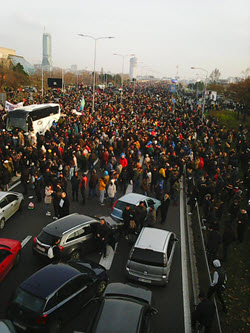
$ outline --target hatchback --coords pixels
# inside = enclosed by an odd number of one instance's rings
[[[67,264],[63,263],[51,264],[43,268],[24,281],[17,289],[10,301],[8,311],[8,316],[19,331],[38,331],[55,333],[61,331],[62,324],[70,319],[77,314],[80,309],[96,296],[100,296],[106,287],[108,279],[105,268],[95,263],[88,261],[71,261]]]
[[[122,215],[123,211],[128,203],[133,211],[137,205],[138,206],[142,200],[142,203],[143,201],[148,213],[150,207],[153,206],[156,211],[158,215],[161,202],[160,200],[143,195],[135,193],[130,193],[123,196],[117,200],[113,206],[111,217],[117,222],[123,222]]]
[[[158,311],[152,306],[152,293],[149,289],[133,285],[120,283],[110,283],[107,287],[100,302],[100,307],[92,323],[88,330],[88,333],[152,333],[152,329],[151,320],[153,315],[157,314]]]
[[[22,208],[24,197],[22,193],[14,192],[0,191],[0,229],[4,229],[5,223],[14,213]]]

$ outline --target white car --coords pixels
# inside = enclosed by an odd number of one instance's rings
[[[22,193],[14,192],[0,191],[0,229],[3,229],[5,225],[5,222],[17,211],[21,209],[24,198],[23,194]]]

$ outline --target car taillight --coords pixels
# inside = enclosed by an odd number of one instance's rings
[[[167,258],[165,252],[163,255],[163,260],[165,268],[167,265]]]
[[[63,247],[62,246],[58,246],[58,247],[60,250],[61,252],[63,249]]]
[[[37,241],[37,237],[34,237],[33,240],[34,243],[38,242]]]
[[[47,318],[47,314],[46,314],[42,316],[37,318],[36,321],[36,323],[41,324],[46,324]]]
[[[113,210],[116,205],[118,201],[117,199],[114,204],[112,206],[112,212]]]

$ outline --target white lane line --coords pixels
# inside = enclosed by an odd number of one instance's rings
[[[181,254],[182,276],[183,298],[184,325],[185,333],[190,333],[191,331],[191,321],[190,312],[189,291],[188,281],[187,264],[186,238],[185,231],[184,206],[184,200],[183,195],[184,197],[183,188],[183,181],[181,182],[180,201],[180,218],[181,250]]]
[[[115,248],[113,251],[113,248],[109,245],[107,245],[107,249],[106,258],[104,259],[102,254],[102,256],[100,260],[99,264],[106,268],[106,270],[109,270],[112,264],[112,260],[113,262],[114,255],[116,251],[118,243],[115,244]]]
[[[20,184],[21,184],[21,181],[18,181],[18,182],[11,186],[8,190],[9,191],[10,191],[14,188]]]
[[[27,244],[32,237],[31,235],[30,235],[26,237],[21,243],[22,248]]]

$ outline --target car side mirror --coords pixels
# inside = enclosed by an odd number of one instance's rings
[[[179,239],[177,238],[174,239],[175,242],[179,242]]]

